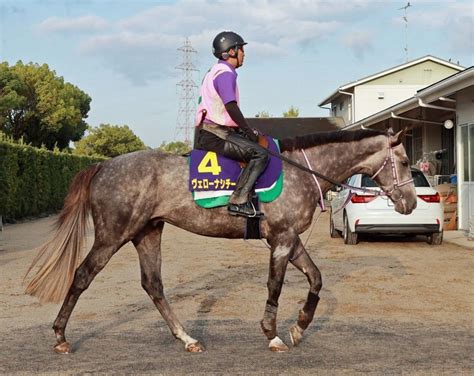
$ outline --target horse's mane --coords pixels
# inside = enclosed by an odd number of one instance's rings
[[[339,143],[357,141],[365,138],[378,136],[381,135],[387,135],[386,131],[370,129],[360,129],[362,130],[348,131],[341,131],[343,130],[325,132],[321,132],[304,136],[300,136],[293,138],[288,138],[280,140],[280,147],[281,151],[291,151],[301,149],[305,149],[310,147],[332,143]]]

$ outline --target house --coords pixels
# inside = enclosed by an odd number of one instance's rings
[[[351,124],[413,96],[418,90],[463,70],[462,66],[429,55],[423,57],[341,86],[319,103],[320,108],[330,104],[331,116],[342,116],[346,124]]]
[[[385,129],[390,127],[396,131],[405,128],[409,128],[404,143],[407,153],[413,164],[426,161],[431,165],[426,172],[435,184],[445,179],[457,181],[457,203],[458,229],[474,232],[474,67],[465,68],[431,56],[427,56],[344,86],[322,101],[321,105],[331,103],[331,109],[337,103],[336,110],[350,104],[352,112],[360,102],[361,110],[350,115],[346,111],[342,116],[352,116],[353,121],[349,121],[344,130],[363,128]],[[410,87],[403,89],[394,84],[397,79],[406,82]],[[424,81],[426,69],[431,69],[432,82]],[[385,106],[378,102],[390,99]],[[372,81],[374,88],[362,88],[366,85],[369,86]],[[363,104],[358,100],[363,98],[369,103]],[[343,94],[347,90],[352,96]],[[379,98],[382,91],[385,98]],[[399,94],[404,90],[404,98]]]

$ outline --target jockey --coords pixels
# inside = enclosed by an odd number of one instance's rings
[[[212,151],[229,158],[247,163],[238,179],[235,190],[229,200],[228,209],[230,214],[248,217],[262,215],[252,204],[250,195],[257,178],[265,169],[268,162],[268,155],[266,151],[257,145],[258,139],[257,133],[249,127],[239,107],[239,94],[236,69],[242,66],[244,61],[244,47],[247,43],[236,33],[229,31],[225,31],[218,34],[213,41],[213,55],[220,60],[206,73],[201,86],[196,122],[195,148]]]

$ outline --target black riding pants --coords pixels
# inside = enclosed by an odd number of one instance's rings
[[[195,141],[195,148],[212,151],[234,160],[247,163],[240,176],[237,182],[236,189],[228,202],[235,204],[243,204],[249,200],[249,195],[257,179],[266,168],[269,158],[266,150],[247,138],[238,128],[233,128],[215,125],[205,124],[196,128]]]

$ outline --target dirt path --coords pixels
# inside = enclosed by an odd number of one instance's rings
[[[408,242],[396,238],[364,240],[356,246],[344,246],[341,239],[331,239],[328,234],[327,215],[323,214],[308,241],[307,248],[323,274],[324,284],[316,319],[308,330],[301,346],[283,354],[273,354],[266,350],[267,342],[258,327],[265,303],[269,252],[260,241],[225,240],[200,237],[170,226],[165,227],[163,243],[163,276],[165,291],[175,311],[192,335],[205,343],[208,351],[202,354],[186,354],[182,344],[175,340],[140,285],[138,258],[133,246],[128,244],[116,255],[81,298],[72,316],[67,334],[75,353],[66,357],[53,354],[54,335],[50,327],[59,309],[57,305],[40,306],[36,300],[22,293],[21,280],[34,255],[33,249],[47,239],[54,217],[8,226],[0,234],[0,373],[66,373],[103,372],[169,374],[229,373],[288,374],[373,372],[379,374],[418,373],[473,374],[474,330],[473,326],[474,296],[472,281],[474,266],[472,251],[452,245],[433,247],[418,239]],[[307,293],[308,286],[304,276],[290,265],[285,282],[278,315],[281,338],[289,343],[288,328],[294,321]],[[301,237],[306,242],[308,233]]]

